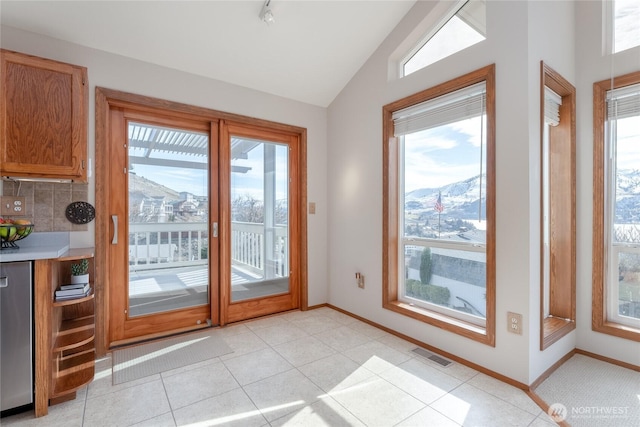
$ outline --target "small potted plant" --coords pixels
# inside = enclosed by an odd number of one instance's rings
[[[88,275],[89,264],[88,259],[84,258],[78,263],[72,264],[71,269],[71,284],[85,283],[89,283],[89,273]]]

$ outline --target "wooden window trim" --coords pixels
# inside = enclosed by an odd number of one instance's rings
[[[606,95],[609,90],[640,83],[640,71],[597,82],[593,86],[593,133],[594,137],[593,160],[593,210],[592,273],[592,330],[630,340],[640,342],[640,329],[609,321],[607,317],[606,300],[607,291],[606,268],[607,249],[605,215],[606,204],[605,195],[605,122],[607,118],[606,105]]]
[[[383,308],[435,326],[490,346],[495,346],[496,280],[495,233],[495,63],[467,74],[386,105],[383,108]],[[394,135],[393,112],[480,82],[486,82],[487,142],[487,156],[486,160],[487,176],[487,190],[486,213],[487,220],[486,263],[486,298],[487,302],[485,327],[481,327],[429,310],[404,303],[398,300],[398,252],[400,236],[398,231],[399,217],[398,207],[399,157],[397,139]]]
[[[541,60],[541,103],[540,107],[541,139],[540,149],[542,170],[543,155],[544,109],[545,86],[549,88],[562,97],[562,104],[559,109],[560,121],[558,126],[550,128],[549,133],[550,146],[553,141],[569,142],[569,147],[563,146],[561,155],[566,154],[568,149],[570,168],[565,168],[565,161],[561,164],[549,162],[549,175],[560,175],[569,173],[570,188],[560,188],[554,199],[568,202],[568,206],[564,206],[557,210],[562,214],[562,218],[554,217],[548,220],[559,225],[551,234],[561,248],[555,252],[556,244],[550,244],[550,259],[554,258],[570,269],[563,277],[554,275],[550,268],[550,317],[544,317],[544,276],[545,272],[543,236],[544,224],[543,212],[544,206],[543,194],[541,190],[540,243],[541,298],[540,303],[540,351],[545,349],[576,328],[576,158],[576,88]],[[544,186],[544,177],[541,173],[540,187]],[[550,185],[550,189],[559,187]]]

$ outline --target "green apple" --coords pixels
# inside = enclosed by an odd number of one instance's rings
[[[14,220],[14,225],[18,226],[17,227],[17,234],[20,236],[26,236],[30,234],[32,230],[32,225],[30,220],[22,219],[17,219],[19,220]]]
[[[10,239],[15,235],[17,231],[16,227],[12,226],[10,227],[0,227],[0,236],[6,239]]]

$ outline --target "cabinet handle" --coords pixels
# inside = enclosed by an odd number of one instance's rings
[[[112,215],[113,227],[113,233],[112,244],[118,244],[118,216],[116,215]]]
[[[8,277],[4,276],[2,277],[0,277],[0,288],[4,288],[8,287]]]

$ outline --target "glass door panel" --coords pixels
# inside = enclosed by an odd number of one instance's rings
[[[231,142],[231,283],[231,302],[234,302],[286,293],[290,292],[289,269],[289,149],[288,145],[231,135]]]
[[[205,133],[170,128],[140,123],[128,122],[128,207],[128,247],[129,257],[128,305],[127,312],[129,318],[166,312],[209,304],[209,264],[208,259],[209,221],[208,157],[209,135]]]

